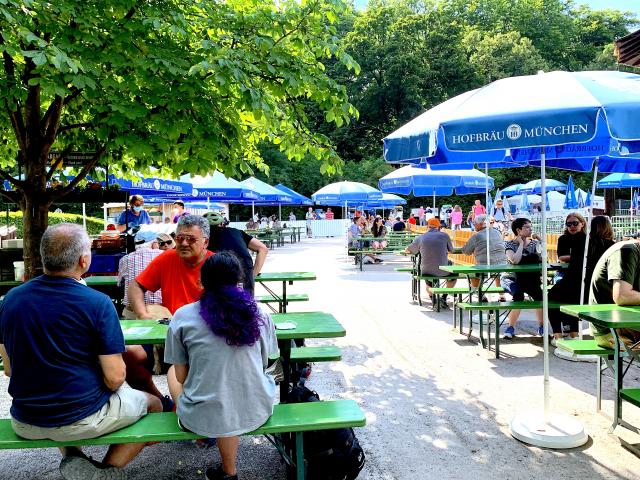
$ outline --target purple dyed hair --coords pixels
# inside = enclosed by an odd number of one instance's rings
[[[237,286],[244,276],[241,264],[237,257],[231,252],[221,251],[208,258],[203,265],[201,271],[201,279],[204,289],[200,302],[200,313],[204,321],[215,335],[223,337],[229,346],[252,346],[260,337],[260,328],[264,323],[257,305],[252,295]]]

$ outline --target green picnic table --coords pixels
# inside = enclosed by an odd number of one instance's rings
[[[291,341],[310,338],[331,338],[342,337],[346,336],[346,331],[331,313],[317,312],[284,313],[271,315],[276,327],[276,333],[285,377],[280,387],[281,403],[286,401],[290,376]],[[156,320],[121,320],[120,322],[127,345],[136,344],[164,344],[169,325],[161,324]],[[281,329],[277,325],[289,324],[292,328]]]
[[[638,354],[630,349],[619,338],[617,329],[626,328],[640,330],[640,306],[621,306],[614,304],[601,304],[597,305],[564,305],[560,307],[561,311],[567,314],[590,322],[603,328],[608,328],[616,340],[614,344],[614,382],[616,395],[614,405],[614,413],[611,431],[618,425],[622,425],[628,428],[634,428],[622,420],[622,405],[620,393],[623,387],[623,382],[626,371],[623,367],[623,357],[627,357],[638,359]]]
[[[287,303],[287,283],[290,285],[297,281],[307,281],[316,280],[316,275],[312,272],[261,272],[255,279],[255,283],[261,283],[262,285],[273,298],[277,300],[279,306],[278,313],[286,313]],[[265,284],[269,282],[282,282],[282,292],[280,296]]]
[[[91,276],[85,278],[87,285],[110,296],[113,300],[121,300],[123,296],[122,287],[118,287],[117,276]],[[21,285],[25,282],[19,281],[2,281],[0,284],[0,295],[3,295],[13,288]]]
[[[273,314],[272,317],[276,327],[276,332],[281,359],[283,365],[284,379],[280,386],[280,402],[286,402],[290,380],[291,368],[290,362],[291,356],[291,346],[292,340],[298,340],[310,338],[330,338],[343,337],[346,335],[346,331],[333,315],[329,313],[315,311],[317,312],[304,312]],[[284,329],[278,328],[285,322],[296,328]]]

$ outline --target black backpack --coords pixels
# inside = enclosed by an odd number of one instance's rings
[[[365,463],[365,456],[352,428],[343,428],[327,430],[304,432],[304,454],[307,465],[306,480],[353,480],[357,478]],[[320,401],[318,394],[304,386],[299,385],[292,388],[288,399],[289,403],[297,403]]]

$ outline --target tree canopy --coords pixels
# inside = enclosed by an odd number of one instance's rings
[[[302,159],[306,154],[321,161],[322,171],[334,172],[341,163],[327,136],[312,128],[309,114],[340,127],[357,115],[344,87],[327,74],[324,63],[332,60],[355,72],[359,67],[339,43],[335,23],[350,8],[341,0],[318,0],[294,1],[232,0],[221,2],[190,0],[84,2],[80,0],[1,0],[0,5],[0,49],[4,61],[0,77],[0,97],[5,113],[0,121],[0,177],[9,181],[18,194],[16,199],[25,214],[25,243],[38,242],[46,223],[46,210],[51,203],[69,192],[99,162],[117,172],[143,171],[150,166],[174,173],[207,173],[217,169],[233,174],[250,171],[251,167],[266,168],[258,149],[259,143],[275,144],[288,159]],[[46,185],[69,152],[91,152],[91,157],[73,181],[63,189],[49,190]],[[51,163],[49,153],[62,152],[61,158]],[[25,248],[25,260],[30,266],[27,250],[38,256],[31,246]],[[18,164],[25,177],[16,177]]]

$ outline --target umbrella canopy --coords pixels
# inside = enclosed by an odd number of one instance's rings
[[[363,208],[382,208],[387,209],[392,208],[398,205],[406,205],[407,201],[401,197],[397,195],[389,193],[383,193],[382,199],[378,200],[373,200],[366,203]]]
[[[537,194],[542,194],[542,187],[541,180],[533,180],[523,185],[523,186],[518,193]],[[554,191],[562,191],[566,190],[566,185],[561,182],[549,179],[545,181],[545,192]]]
[[[589,191],[586,196],[585,203],[585,207],[590,207],[592,203],[592,199],[591,192]]]
[[[160,195],[186,195],[191,193],[192,186],[189,182],[158,178],[141,178],[138,180],[133,180],[118,178],[115,175],[111,174],[108,176],[109,184],[119,184],[121,189],[135,194]]]
[[[281,184],[278,184],[274,187],[284,192],[291,196],[293,200],[291,204],[300,205],[309,205],[309,206],[313,205],[312,200],[285,186]]]
[[[493,208],[493,201],[490,193],[487,197],[487,201],[486,210],[488,212],[492,212]]]
[[[180,177],[182,181],[190,181],[192,185],[191,195],[187,196],[192,200],[201,200],[207,198],[214,198],[226,202],[239,203],[255,201],[260,199],[260,195],[255,191],[243,185],[235,179],[228,178],[219,171],[215,171],[212,175],[202,176],[196,176],[184,175]]]
[[[615,173],[607,176],[597,182],[596,187],[605,189],[612,188],[627,188],[640,187],[640,174],[620,173]]]
[[[523,188],[524,184],[516,184],[509,186],[502,189],[502,195],[507,196],[513,196],[518,194],[521,188]]]
[[[289,194],[274,187],[254,177],[250,177],[240,182],[241,185],[258,193],[261,199],[255,203],[263,203],[261,204],[270,203],[286,203],[288,204],[293,203],[293,197]]]
[[[314,193],[311,197],[316,204],[329,205],[337,205],[365,203],[371,200],[378,200],[382,199],[382,192],[368,185],[357,182],[343,181],[327,185]]]
[[[474,194],[483,193],[488,184],[489,189],[493,189],[494,183],[492,178],[475,169],[469,170],[448,170],[432,169],[428,164],[423,167],[405,166],[381,178],[378,183],[382,191],[402,194],[406,195],[411,194],[415,196],[438,196],[455,194]]]
[[[566,188],[566,195],[564,205],[564,209],[573,209],[578,208],[579,204],[578,200],[576,199],[576,195],[573,181],[570,175]]]
[[[635,191],[632,198],[632,209],[637,210],[640,208],[640,193],[637,191]]]
[[[579,191],[576,199],[578,206],[578,208],[585,208],[585,201],[581,191]]]
[[[428,111],[394,132],[384,139],[384,158],[391,162],[409,161],[422,158],[431,158],[437,163],[501,162],[508,158],[519,161],[538,159],[543,151],[547,160],[610,156],[616,160],[628,143],[640,141],[640,122],[633,121],[640,106],[640,76],[622,72],[604,71],[600,72],[554,72],[508,78],[496,81],[480,89],[461,94]]]
[[[520,203],[519,210],[523,212],[526,212],[530,210],[529,195],[527,194],[521,194],[520,197]]]

